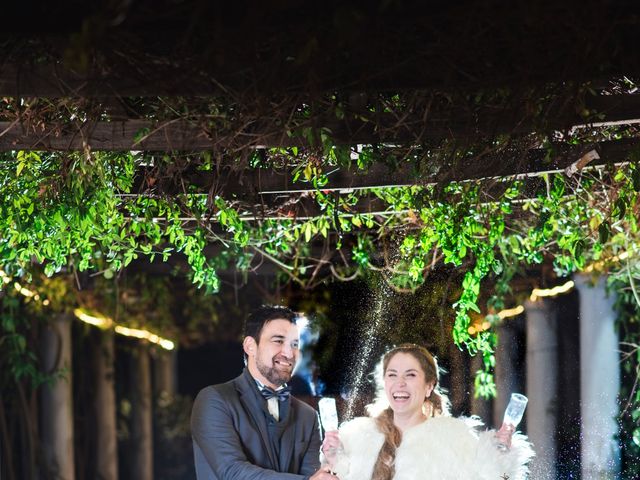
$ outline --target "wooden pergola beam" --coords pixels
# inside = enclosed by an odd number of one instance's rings
[[[26,128],[18,122],[0,121],[0,151],[23,150],[54,151],[81,151],[88,147],[95,151],[126,151],[137,150],[160,151],[199,151],[211,149],[213,145],[201,129],[185,121],[176,121],[158,125],[148,120],[131,119],[111,122],[101,121],[94,124],[74,125],[73,123],[62,130],[55,126],[50,129],[37,127]]]
[[[286,127],[274,128],[269,119],[258,120],[239,132],[219,132],[214,124],[207,126],[206,119],[191,121],[178,118],[159,122],[141,119],[115,120],[81,124],[76,123],[32,126],[24,125],[17,121],[0,121],[0,151],[23,150],[78,151],[88,147],[95,151],[127,151],[134,150],[157,151],[202,151],[220,147],[235,149],[241,147],[258,148],[288,146],[308,146],[307,138],[287,136]],[[346,145],[386,143],[398,144],[403,143],[416,144],[454,138],[459,143],[500,134],[527,134],[535,129],[529,122],[516,123],[520,113],[518,109],[497,112],[487,109],[476,112],[463,112],[448,118],[456,118],[455,124],[447,119],[430,117],[425,121],[420,113],[400,120],[392,113],[377,115],[368,121],[351,114],[340,120],[334,117],[318,118],[315,124],[330,131],[333,142]],[[577,113],[575,108],[548,114],[545,128],[563,131],[584,127],[640,123],[640,95],[605,95],[586,97],[584,106],[591,114],[586,120]]]
[[[640,148],[635,138],[627,140],[603,142],[594,145],[576,146],[559,145],[551,159],[547,159],[548,151],[539,149],[534,149],[512,158],[505,155],[470,158],[456,167],[437,174],[428,174],[416,170],[412,163],[406,162],[393,169],[380,163],[375,163],[365,172],[342,169],[336,169],[328,174],[329,183],[321,189],[326,192],[346,192],[350,190],[386,187],[392,187],[478,180],[492,181],[512,177],[535,177],[548,173],[563,172],[573,164],[578,171],[584,168],[589,169],[632,161],[629,154]],[[183,174],[183,179],[200,191],[221,194],[230,199],[235,197],[244,200],[254,198],[256,202],[277,203],[276,198],[286,198],[290,195],[302,195],[316,190],[311,184],[293,180],[293,171],[286,169],[281,170],[267,169],[244,169],[241,173],[229,167],[218,172],[195,172],[191,174]],[[164,193],[178,193],[180,186],[165,185],[159,186]]]

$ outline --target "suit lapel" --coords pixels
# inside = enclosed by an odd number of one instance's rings
[[[264,414],[264,406],[258,397],[254,387],[251,383],[253,380],[249,373],[245,370],[244,374],[237,378],[235,384],[239,397],[241,403],[251,419],[256,429],[259,433],[264,447],[264,451],[267,453],[272,469],[276,470],[278,464],[276,456],[271,444]]]

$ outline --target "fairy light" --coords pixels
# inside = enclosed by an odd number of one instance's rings
[[[483,331],[487,330],[491,327],[491,323],[486,320],[481,323],[475,324],[469,327],[468,330],[469,334],[473,335],[473,334],[482,332]]]
[[[28,298],[32,298],[37,301],[40,301],[41,299],[40,295],[35,291],[29,289],[23,286],[18,282],[14,282],[13,286],[20,294]],[[12,281],[9,275],[1,269],[0,270],[0,278],[4,284],[8,284]],[[48,306],[50,303],[48,299],[42,300],[43,305]]]
[[[91,315],[79,308],[76,308],[74,311],[75,316],[80,320],[84,322],[98,327],[104,329],[110,328],[114,322],[109,318],[98,316]]]
[[[565,283],[565,284],[548,289],[542,289],[534,288],[530,295],[530,300],[535,301],[541,297],[553,297],[569,291],[576,285],[572,280]],[[502,320],[520,315],[525,311],[525,307],[523,305],[519,305],[512,308],[502,310],[495,314],[498,317]],[[487,320],[481,324],[472,325],[468,329],[469,334],[473,335],[473,334],[481,332],[489,328],[491,325]]]
[[[20,283],[16,282],[15,281],[14,286],[17,291],[24,296],[29,298],[33,297],[35,300],[39,300],[40,298],[38,294],[36,292],[29,289],[20,285]]]
[[[619,255],[616,255],[610,258],[596,262],[587,266],[583,271],[585,273],[590,273],[595,270],[599,270],[603,268],[606,263],[613,263],[621,261],[626,260],[630,255],[629,251],[625,251]]]
[[[146,340],[156,344],[167,350],[172,350],[175,348],[175,344],[170,340],[163,338],[158,335],[146,330],[130,328],[115,324],[115,323],[111,318],[95,315],[91,315],[82,309],[78,308],[74,310],[75,316],[80,320],[86,323],[105,329],[113,327],[115,332],[122,335]]]
[[[107,317],[97,315],[93,315],[80,308],[76,308],[73,313],[78,319],[88,324],[104,329],[113,328],[118,334],[143,339],[156,344],[167,350],[173,350],[175,346],[174,342],[146,330],[128,328],[118,325],[114,325],[113,320]],[[38,293],[23,286],[18,282],[14,282],[14,288],[22,295],[28,298],[32,298],[37,301],[42,300]],[[4,284],[10,283],[12,279],[0,268],[0,278]],[[45,306],[51,305],[49,299],[44,299],[41,303]]]
[[[0,278],[4,284],[6,284],[10,283],[11,280],[9,276],[1,269],[0,270]]]
[[[93,315],[80,308],[76,308],[73,313],[78,319],[88,324],[104,329],[113,328],[118,334],[143,339],[156,344],[167,350],[173,350],[175,346],[174,342],[146,330],[128,328],[118,325],[110,318],[98,315]],[[37,301],[41,300],[40,295],[35,291],[29,289],[23,286],[18,282],[14,282],[14,288],[22,295],[28,298],[32,298]],[[12,279],[0,268],[0,278],[4,284],[10,283]],[[44,299],[41,303],[45,306],[51,305],[49,299]]]
[[[534,288],[530,296],[530,301],[534,302],[541,297],[553,297],[558,295],[569,291],[575,287],[575,283],[571,280],[564,284],[559,286],[554,287],[550,289],[542,289]]]
[[[146,330],[144,330],[129,328],[118,325],[116,325],[115,328],[116,333],[123,335],[147,340],[151,342],[159,345],[163,348],[169,350],[173,350],[175,347],[175,343],[167,339],[162,338],[157,335]]]
[[[513,308],[501,310],[501,311],[497,313],[497,316],[501,319],[503,319],[513,317],[519,315],[525,311],[523,310],[525,310],[523,305],[517,305],[519,306]]]

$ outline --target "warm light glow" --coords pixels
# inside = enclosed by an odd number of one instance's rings
[[[175,346],[174,342],[163,338],[155,334],[145,330],[133,329],[117,325],[114,328],[117,333],[127,336],[130,336],[146,340],[159,345],[163,348],[169,350],[173,350]],[[92,315],[79,308],[74,310],[75,317],[84,322],[98,327],[104,329],[111,328],[114,324],[113,320],[107,317]],[[28,289],[15,281],[14,286],[16,290],[26,297],[32,298],[38,302],[41,298],[37,292]],[[0,276],[4,283],[9,283],[10,280],[4,271],[0,269]],[[48,306],[51,302],[47,299],[42,301],[43,305]]]
[[[608,259],[599,261],[589,265],[582,272],[589,273],[595,270],[599,270],[607,263],[612,263],[621,261],[626,259],[630,256],[629,251],[625,251],[619,255],[614,256]]]
[[[497,316],[501,319],[503,319],[516,316],[524,312],[524,306],[520,305],[519,306],[509,309],[504,309],[497,313]]]
[[[491,323],[489,321],[485,320],[484,322],[476,324],[473,325],[468,328],[468,333],[471,335],[487,330],[491,327]]]
[[[78,308],[74,310],[75,316],[80,320],[86,323],[105,329],[111,327],[113,321],[109,318],[102,317],[96,316],[91,315],[85,312],[81,309]]]
[[[32,298],[37,301],[40,301],[41,299],[40,295],[35,291],[34,291],[22,286],[19,282],[14,282],[14,288],[22,295],[28,298]],[[11,282],[10,277],[0,268],[0,277],[3,283],[7,284]],[[45,306],[50,304],[48,300],[44,300],[43,303]]]
[[[14,285],[15,289],[20,292],[23,296],[28,297],[33,297],[37,300],[39,300],[39,295],[35,292],[26,288],[27,287],[23,287],[17,282],[15,282]]]
[[[169,350],[173,350],[175,346],[174,342],[163,338],[153,333],[146,330],[136,329],[126,327],[119,325],[115,325],[112,319],[106,317],[91,315],[79,308],[74,310],[74,313],[79,320],[104,329],[114,327],[115,332],[122,335],[146,340],[153,343],[157,344],[163,348]]]
[[[136,329],[124,327],[116,324],[115,329],[116,333],[141,339],[145,339],[153,343],[155,343],[168,350],[172,350],[175,346],[173,342],[169,340],[161,338],[157,335],[145,330]]]
[[[8,275],[1,269],[0,270],[0,278],[2,279],[3,283],[7,284],[11,281]]]
[[[564,284],[559,286],[554,287],[550,289],[539,289],[535,288],[532,292],[530,298],[531,301],[535,301],[541,297],[551,297],[556,296],[560,294],[565,293],[574,288],[575,283],[571,280]]]

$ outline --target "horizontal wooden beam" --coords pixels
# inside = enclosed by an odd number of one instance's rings
[[[337,170],[329,175],[329,183],[323,190],[330,191],[430,184],[455,181],[488,180],[509,177],[531,177],[551,173],[564,172],[591,151],[597,151],[597,158],[593,158],[581,168],[591,168],[631,161],[630,153],[640,151],[640,143],[636,140],[602,142],[595,145],[574,147],[558,146],[555,153],[547,160],[548,151],[537,149],[526,152],[521,156],[510,157],[506,155],[470,158],[457,167],[434,174],[417,171],[412,164],[401,164],[400,168],[392,169],[382,164],[374,164],[365,174],[342,170]],[[271,172],[267,174],[259,173],[259,177],[251,184],[258,188],[260,195],[272,195],[309,192],[315,189],[310,185],[292,181],[291,173],[281,174]],[[229,183],[224,193],[241,194],[243,187]]]
[[[185,121],[171,121],[160,125],[147,120],[131,120],[77,124],[73,122],[65,126],[37,127],[26,127],[17,122],[0,121],[0,151],[21,150],[64,151],[81,151],[88,147],[95,151],[125,151],[138,150],[161,151],[198,151],[212,149],[213,143],[202,130]]]
[[[338,169],[328,172],[329,183],[320,189],[324,191],[346,192],[356,189],[418,185],[476,180],[492,181],[499,178],[540,176],[546,173],[563,172],[570,166],[575,165],[576,170],[623,163],[631,160],[630,153],[640,150],[639,140],[627,140],[603,142],[593,145],[575,146],[557,145],[549,159],[549,151],[538,149],[521,152],[510,157],[508,154],[467,158],[456,166],[433,173],[429,171],[429,165],[425,165],[422,171],[409,162],[402,162],[394,168],[378,163],[373,164],[366,172],[343,169]],[[290,195],[303,195],[316,190],[311,184],[300,181],[293,182],[293,172],[289,169],[245,169],[240,172],[228,167],[218,172],[204,172],[184,173],[181,179],[199,191],[223,195],[227,198],[237,198],[245,201],[264,202],[269,205],[279,204],[277,198],[285,202]],[[166,179],[152,182],[159,191],[170,194],[180,192],[181,183],[169,184],[176,179]]]
[[[238,126],[238,132],[229,127],[225,130],[205,118],[189,120],[179,118],[163,121],[135,119],[89,122],[82,123],[76,122],[29,125],[14,121],[0,121],[0,151],[25,150],[73,151],[89,147],[93,150],[116,151],[142,150],[149,151],[198,151],[223,148],[235,151],[240,149],[285,146],[309,146],[308,138],[288,135],[287,126],[275,127],[272,119],[265,116]],[[518,121],[524,114],[520,108],[496,111],[486,107],[478,110],[456,112],[452,110],[448,117],[423,116],[423,112],[411,113],[399,120],[393,113],[348,115],[343,119],[327,116],[316,118],[308,126],[327,129],[335,143],[348,145],[387,143],[416,145],[448,139],[459,143],[470,142],[500,134],[529,134],[536,128],[530,121]],[[549,130],[568,131],[595,125],[599,126],[640,123],[640,95],[601,95],[587,97],[583,107],[569,105],[546,114],[543,128]],[[576,111],[588,110],[587,120]]]

